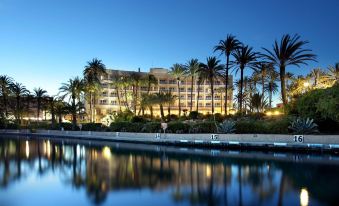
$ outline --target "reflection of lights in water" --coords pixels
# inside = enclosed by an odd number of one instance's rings
[[[211,168],[208,164],[206,167],[206,175],[207,177],[211,177]]]
[[[50,157],[51,149],[51,145],[49,140],[47,140],[47,144],[46,148],[47,156]]]
[[[307,206],[309,203],[309,196],[308,192],[306,188],[302,188],[300,194],[300,205],[303,206]]]
[[[109,147],[105,146],[102,151],[102,154],[104,158],[109,159],[111,158],[111,152]]]
[[[26,158],[29,158],[29,143],[30,142],[26,141]]]
[[[81,155],[80,146],[81,145],[77,144],[76,149],[76,153],[79,155]]]

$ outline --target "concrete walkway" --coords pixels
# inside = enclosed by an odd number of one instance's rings
[[[192,147],[241,148],[244,148],[266,150],[300,150],[304,151],[339,152],[339,135],[292,135],[270,134],[181,134],[147,133],[110,132],[73,131],[43,130],[37,130],[36,133],[32,133],[27,130],[0,130],[0,134],[19,135],[31,135],[41,137],[47,137],[75,139],[96,140],[108,141],[125,142],[149,144],[170,145],[174,145]]]

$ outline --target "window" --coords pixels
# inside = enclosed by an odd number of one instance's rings
[[[117,101],[111,101],[111,105],[117,105]]]
[[[206,103],[206,107],[211,107],[211,103]]]
[[[185,92],[185,88],[180,88],[180,92]]]
[[[110,96],[113,97],[117,97],[117,93],[113,92],[111,92]]]
[[[167,80],[160,80],[159,83],[162,84],[167,84]]]
[[[206,99],[207,100],[211,100],[211,96],[206,96],[205,100]]]
[[[169,90],[169,91],[174,92],[175,90],[175,88],[174,87],[170,87]]]
[[[175,80],[169,80],[169,84],[177,84],[177,81]]]
[[[105,90],[103,93],[102,91],[102,96],[107,96],[107,92]]]
[[[101,105],[103,105],[107,104],[107,100],[103,99],[99,101]]]

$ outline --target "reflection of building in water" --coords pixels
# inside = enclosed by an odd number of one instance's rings
[[[9,141],[0,139],[0,188],[33,174],[57,173],[62,180],[76,188],[85,187],[88,197],[95,203],[103,202],[110,191],[133,189],[137,190],[146,188],[168,193],[174,201],[188,201],[193,204],[198,203],[213,205],[221,205],[225,203],[240,204],[250,200],[257,204],[264,204],[271,201],[283,204],[286,197],[287,191],[293,191],[300,196],[300,204],[307,205],[311,200],[311,194],[323,194],[312,192],[315,188],[309,186],[309,177],[317,176],[321,177],[314,168],[307,165],[298,165],[298,169],[308,170],[307,176],[296,172],[292,165],[275,162],[271,165],[267,161],[238,159],[229,159],[187,156],[162,152],[128,151],[121,149],[115,149],[107,147],[92,147],[87,149],[83,146],[58,143],[46,140],[32,141],[21,141],[17,140]],[[334,167],[329,170],[322,170],[326,177],[332,174]],[[321,198],[331,200],[332,196],[326,198],[319,196]],[[336,185],[337,181],[327,184]]]

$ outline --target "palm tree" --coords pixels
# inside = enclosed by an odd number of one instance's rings
[[[151,89],[152,84],[154,86],[158,85],[158,81],[156,77],[154,75],[150,74],[148,74],[146,78],[147,84],[147,94],[149,94]]]
[[[224,109],[226,116],[227,114],[227,98],[229,74],[229,60],[231,53],[240,48],[241,44],[241,42],[240,41],[236,39],[236,37],[230,34],[228,34],[225,40],[220,40],[219,44],[216,47],[215,45],[214,51],[219,51],[224,54],[226,58],[225,77],[225,102]]]
[[[14,80],[10,77],[6,75],[0,75],[0,85],[1,93],[3,101],[3,107],[5,116],[7,119],[8,113],[8,98],[10,91],[10,85],[13,81]]]
[[[208,57],[207,60],[207,64],[203,64],[203,62],[200,66],[199,72],[201,72],[206,78],[209,82],[211,91],[212,101],[212,114],[214,114],[214,80],[221,76],[220,72],[222,71],[223,67],[220,63],[220,60],[217,60],[216,57]]]
[[[28,91],[25,86],[20,83],[16,82],[14,82],[10,84],[10,88],[12,92],[15,96],[16,101],[15,112],[15,117],[18,124],[21,124],[22,114],[21,99]]]
[[[118,102],[119,106],[119,111],[122,112],[121,105],[121,101],[120,90],[122,89],[122,85],[121,76],[118,72],[114,73],[113,78],[113,83],[110,85],[114,88],[117,95]]]
[[[95,116],[94,118],[95,112],[95,103],[96,105],[95,95],[101,87],[100,81],[100,77],[102,77],[102,75],[106,75],[106,67],[101,60],[96,59],[98,58],[94,58],[90,61],[88,61],[83,72],[84,77],[86,86],[86,90],[89,94],[90,115],[90,121],[93,122],[95,121]]]
[[[328,85],[333,86],[334,84],[338,84],[339,82],[339,63],[336,63],[335,66],[331,66],[329,67],[326,75],[325,74],[325,79]]]
[[[57,115],[58,119],[59,126],[61,127],[62,120],[62,116],[68,113],[68,108],[69,108],[66,103],[59,99],[55,104],[55,114]]]
[[[37,102],[37,122],[39,123],[40,116],[40,112],[42,104],[42,101],[43,99],[46,95],[47,91],[42,89],[43,88],[38,87],[40,88],[36,88],[32,91],[34,91],[34,95]]]
[[[171,105],[175,103],[177,96],[172,94],[170,91],[168,92],[166,92],[165,95],[165,102],[167,103],[168,107],[168,118],[170,121],[171,116],[170,118],[171,112]]]
[[[247,46],[243,46],[235,51],[233,54],[233,56],[235,59],[234,63],[238,65],[237,72],[240,68],[240,89],[239,96],[240,100],[239,105],[240,109],[240,113],[242,113],[243,95],[243,89],[244,71],[246,67],[254,68],[253,67],[257,58],[257,53],[253,52],[252,50],[253,48],[246,45]]]
[[[58,102],[60,101],[58,97],[54,96],[50,96],[52,97],[47,97],[48,103],[48,109],[51,115],[51,127],[54,128],[55,128],[56,118],[55,119],[56,115],[56,110]]]
[[[197,76],[200,65],[198,59],[190,59],[185,66],[186,71],[186,75],[189,77],[191,77],[191,84],[190,107],[190,112],[192,111],[193,103],[193,93],[195,77]]]
[[[185,72],[185,67],[179,64],[174,64],[170,69],[169,74],[173,76],[177,81],[178,97],[178,104],[179,114],[179,118],[181,115],[181,105],[180,88],[180,84],[181,78],[185,75],[186,71]]]
[[[312,69],[308,76],[313,79],[313,87],[316,88],[321,88],[324,82],[325,78],[325,72],[320,68],[315,68],[313,69]]]
[[[129,74],[131,82],[131,83],[133,91],[132,93],[133,93],[132,97],[133,101],[132,100],[133,104],[134,115],[136,115],[137,111],[137,106],[139,98],[139,91],[140,83],[142,82],[143,78],[142,74],[139,72],[133,72]]]
[[[61,96],[62,99],[66,99],[64,98],[69,97],[69,101],[71,101],[71,105],[72,121],[72,130],[76,130],[77,120],[76,114],[77,110],[77,106],[76,101],[77,99],[79,103],[79,101],[82,89],[83,88],[81,79],[78,77],[73,78],[75,79],[68,79],[70,80],[66,83],[63,83],[61,87],[59,89],[61,93],[65,93]]]
[[[285,76],[287,66],[292,65],[300,67],[301,64],[307,65],[306,61],[316,61],[316,55],[312,54],[310,49],[303,49],[303,46],[309,42],[300,40],[300,36],[296,34],[292,37],[288,34],[282,36],[280,43],[276,40],[273,46],[273,51],[263,48],[267,54],[262,54],[268,61],[272,62],[275,66],[279,67],[281,87],[281,92],[282,100],[285,107],[288,102],[286,93]]]
[[[199,111],[199,99],[201,86],[204,82],[206,78],[204,75],[206,74],[200,72],[200,68],[198,72],[197,88],[198,91],[197,94],[196,110],[198,113]]]
[[[255,72],[254,70],[254,75],[259,77],[259,78],[261,81],[262,91],[262,95],[265,96],[265,82],[268,75],[268,70],[272,69],[273,65],[264,61],[258,61],[254,66]]]
[[[278,91],[278,86],[276,82],[278,78],[279,74],[274,70],[270,70],[268,74],[269,80],[266,84],[265,87],[265,91],[269,93],[269,107],[272,108],[272,100],[273,94],[277,93]]]
[[[267,104],[265,100],[263,95],[258,93],[255,93],[251,96],[250,103],[251,108],[254,108],[258,114],[260,111],[260,109],[264,108]]]
[[[155,98],[154,101],[158,104],[160,108],[160,112],[161,118],[164,122],[165,121],[165,117],[164,112],[163,105],[166,104],[167,99],[166,98],[166,94],[162,92],[158,92],[160,93],[156,93],[154,97]]]

